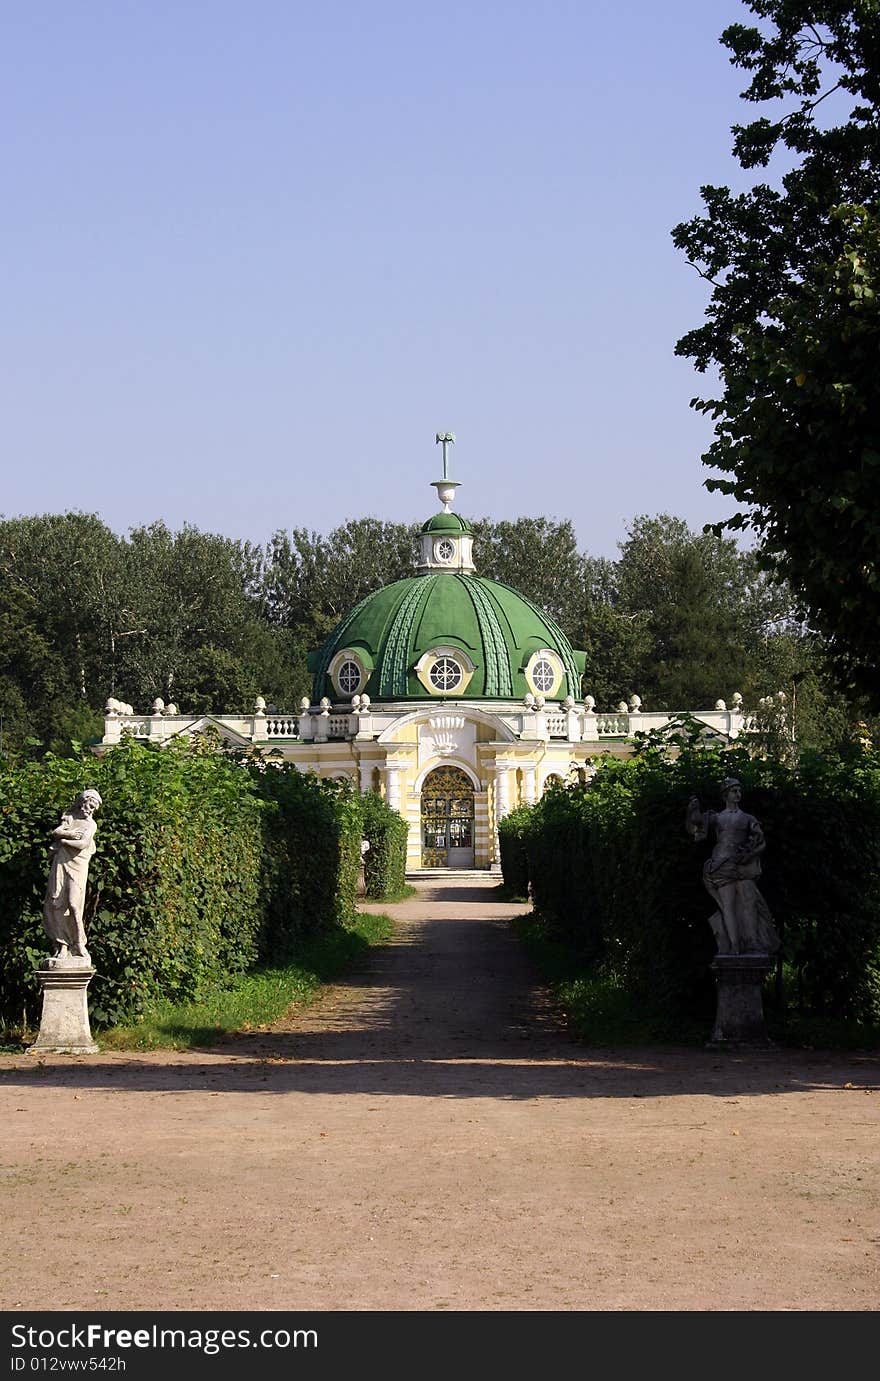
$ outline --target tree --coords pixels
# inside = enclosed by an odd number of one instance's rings
[[[584,694],[592,695],[599,709],[609,709],[635,692],[643,694],[647,689],[646,670],[650,663],[653,646],[646,610],[625,608],[621,602],[618,561],[586,556],[582,558],[580,606],[572,624],[566,627],[573,645],[585,651]]]
[[[342,616],[362,598],[384,585],[414,573],[414,541],[418,528],[414,525],[387,522],[366,517],[337,527],[326,537],[302,528],[276,532],[269,545],[262,574],[263,610],[271,626],[289,629],[293,640],[305,652],[320,647]]]
[[[493,522],[485,517],[474,524],[474,548],[475,564],[480,575],[511,586],[524,595],[563,626],[570,627],[576,618],[583,575],[582,566],[583,559],[578,552],[576,536],[571,521],[534,517],[523,517],[512,521]]]
[[[721,35],[734,64],[753,75],[742,97],[753,103],[782,102],[782,111],[734,128],[734,153],[744,169],[766,167],[776,150],[798,160],[775,189],[764,182],[735,197],[726,186],[702,188],[707,214],[675,227],[673,239],[713,287],[705,324],[679,340],[676,353],[692,357],[700,371],[717,364],[723,388],[720,398],[693,401],[716,419],[716,440],[703,461],[735,477],[706,482],[750,506],[720,527],[753,527],[760,536],[759,556],[766,569],[789,580],[801,611],[828,637],[843,682],[880,704],[876,630],[880,599],[880,528],[875,520],[880,496],[878,275],[877,189],[880,184],[880,8],[875,0],[746,0],[766,28],[732,25]],[[837,124],[825,118],[839,109]]]
[[[225,649],[206,645],[195,650],[187,659],[176,690],[181,702],[189,712],[198,714],[232,712],[247,713],[252,710],[259,687],[255,679],[236,657]]]
[[[824,633],[843,684],[880,704],[880,669],[877,656],[880,621],[880,221],[861,207],[832,213],[851,227],[851,241],[834,264],[817,266],[809,283],[774,305],[775,325],[742,331],[743,365],[729,372],[724,401],[700,405],[717,416],[716,437],[706,459],[734,479],[713,481],[712,485],[751,507],[749,523],[761,533],[764,559],[791,584],[810,623]]]
[[[3,752],[19,750],[29,738],[45,739],[53,730],[53,711],[74,702],[76,698],[62,660],[52,649],[40,630],[38,608],[34,599],[26,590],[7,581],[0,583],[0,710]]]
[[[125,576],[122,606],[125,627],[114,642],[113,683],[122,697],[145,708],[158,696],[188,709],[187,696],[192,686],[198,708],[242,710],[253,683],[242,663],[244,648],[253,645],[252,625],[259,619],[258,573],[261,554],[249,545],[186,525],[176,533],[159,522],[132,531],[123,546]],[[224,670],[211,669],[210,651],[218,651]],[[225,704],[222,687],[226,686],[235,703]]]
[[[113,658],[114,631],[118,630],[124,584],[119,538],[95,515],[73,512],[61,515],[43,515],[6,520],[0,524],[0,581],[27,596],[39,633],[62,660],[70,678],[69,695],[88,703],[101,703],[112,690],[107,681]]]
[[[749,697],[761,673],[756,651],[762,639],[773,634],[786,613],[758,570],[753,554],[739,550],[734,540],[705,532],[695,534],[682,519],[663,515],[637,517],[630,525],[626,541],[621,544],[617,573],[617,608],[642,620],[647,643],[639,684],[633,687],[652,708],[711,707],[719,697],[729,699],[735,690]]]

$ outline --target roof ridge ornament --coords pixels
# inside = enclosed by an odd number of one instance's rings
[[[443,505],[443,511],[447,513],[451,512],[451,505],[455,496],[455,491],[459,486],[459,482],[449,479],[448,468],[448,446],[455,444],[455,434],[451,432],[436,432],[435,444],[442,445],[443,461],[443,480],[431,481],[432,486],[436,488],[439,500]]]

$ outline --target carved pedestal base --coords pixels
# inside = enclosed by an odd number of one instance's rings
[[[709,1048],[725,1048],[743,1045],[766,1046],[771,1045],[765,1027],[762,996],[762,980],[774,965],[770,955],[754,954],[750,955],[717,955],[711,966],[716,978],[717,1000],[715,1024],[709,1044]]]
[[[97,1052],[98,1048],[91,1037],[87,1000],[87,988],[96,971],[88,962],[64,961],[50,959],[36,972],[44,994],[40,1030],[37,1040],[28,1050],[28,1054],[55,1053],[85,1054]]]

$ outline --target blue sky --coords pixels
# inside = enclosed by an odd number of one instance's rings
[[[738,0],[596,0],[422,0],[322,3],[208,0],[36,0],[0,10],[3,312],[0,321],[0,512],[96,511],[118,531],[158,518],[263,541],[278,527],[329,528],[347,517],[423,518],[436,506],[427,484],[440,469],[437,429],[457,432],[452,464],[464,513],[502,518],[538,512],[572,519],[585,549],[611,556],[635,513],[675,512],[696,525],[723,515],[725,502],[702,488],[709,424],[687,407],[703,381],[672,352],[676,338],[701,320],[708,291],[671,245],[670,227],[699,210],[699,184],[737,181],[728,127],[749,112],[718,34],[748,14]]]

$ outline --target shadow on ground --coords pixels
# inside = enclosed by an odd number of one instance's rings
[[[318,1004],[263,1031],[229,1037],[200,1053],[109,1054],[92,1057],[0,1057],[0,1085],[185,1091],[389,1095],[419,1098],[518,1100],[665,1097],[702,1094],[712,1097],[838,1089],[843,1097],[880,1083],[880,1056],[775,1050],[717,1054],[700,1048],[669,1047],[617,1050],[588,1049],[571,1041],[509,926],[510,906],[495,902],[489,888],[423,885],[415,902],[399,905],[400,927],[393,943],[372,952],[365,967],[334,986]]]

